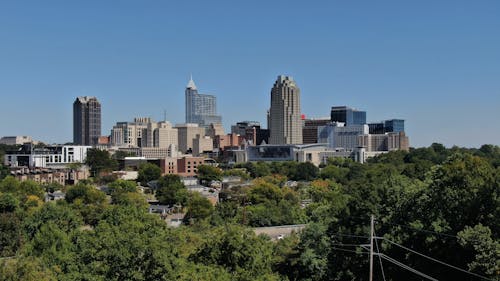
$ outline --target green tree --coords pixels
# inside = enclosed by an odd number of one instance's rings
[[[197,169],[197,176],[201,183],[207,185],[211,183],[209,182],[216,181],[221,181],[223,173],[222,170],[216,167],[208,165],[199,165]]]
[[[161,173],[162,173],[161,169],[157,165],[149,163],[145,163],[141,165],[140,165],[138,173],[138,180],[142,183],[146,183],[150,181],[157,180],[161,177]]]
[[[80,183],[76,185],[71,187],[67,191],[65,196],[65,200],[69,203],[73,203],[75,200],[79,199],[85,204],[103,204],[106,198],[104,193],[96,189],[94,186]]]
[[[476,273],[483,274],[490,278],[497,278],[500,271],[500,241],[493,239],[491,230],[487,227],[479,224],[472,228],[467,226],[464,230],[458,233],[459,241],[460,245],[466,247],[474,252],[474,260],[468,264],[468,269]]]
[[[111,157],[108,151],[92,148],[87,151],[86,163],[90,168],[91,172],[93,176],[99,176],[101,172],[109,172],[118,169],[118,163],[115,159]]]
[[[187,212],[185,216],[186,222],[203,220],[208,217],[214,212],[214,208],[211,202],[206,198],[201,195],[197,192],[192,192],[189,194],[189,198],[187,202]]]
[[[156,191],[156,197],[160,203],[168,205],[173,205],[178,204],[185,205],[187,201],[187,197],[188,193],[186,188],[180,179],[179,175],[167,175],[159,179],[158,183],[159,187]]]
[[[14,212],[19,205],[19,200],[11,193],[0,193],[0,213]]]
[[[22,243],[24,236],[22,230],[21,220],[19,218],[17,214],[11,213],[0,213],[0,257],[14,256],[17,251],[20,247]]]

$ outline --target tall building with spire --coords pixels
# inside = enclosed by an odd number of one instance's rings
[[[271,106],[269,112],[269,121],[268,121],[270,133],[269,144],[300,144],[303,142],[302,133],[302,125],[300,103],[300,90],[293,78],[288,76],[280,75],[275,82],[271,91]]]
[[[198,93],[196,85],[191,77],[186,87],[185,92],[185,103],[186,123],[195,123],[203,127],[207,127],[211,124],[221,124],[221,116],[216,114],[216,97],[212,95],[202,94]]]
[[[84,96],[82,97],[78,97],[73,104],[73,143],[79,145],[96,145],[101,134],[101,105],[96,97]]]

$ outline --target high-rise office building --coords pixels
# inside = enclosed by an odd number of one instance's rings
[[[361,125],[366,124],[366,111],[361,111],[345,106],[333,106],[331,109],[331,121],[334,122],[341,122],[345,123],[346,126],[355,125]]]
[[[405,131],[404,126],[404,120],[400,119],[389,119],[391,120],[386,120],[381,122],[373,123],[368,124],[370,130],[370,134],[381,134],[386,133],[393,132],[397,133]]]
[[[73,143],[79,145],[96,145],[101,134],[101,105],[96,97],[83,96],[85,97],[78,97],[73,104]]]
[[[275,82],[271,91],[271,105],[269,113],[269,127],[270,133],[269,144],[301,144],[303,140],[302,137],[302,125],[300,105],[300,90],[293,78],[288,76],[280,75]]]
[[[325,117],[327,118],[309,119],[305,119],[304,121],[304,125],[302,130],[303,136],[303,144],[310,144],[317,143],[318,141],[318,127],[327,125],[331,122],[329,117]]]
[[[119,122],[112,128],[110,140],[111,144],[115,146],[148,148],[152,147],[167,148],[173,145],[177,148],[178,142],[178,138],[177,129],[172,127],[171,123],[167,121],[157,122],[148,117],[140,117],[136,118],[135,117],[133,122]]]
[[[216,114],[216,97],[212,95],[203,94],[199,94],[196,86],[191,76],[191,78],[186,87],[185,93],[185,97],[186,123],[195,123],[201,125],[199,126],[207,127],[211,124],[222,124],[221,116]]]

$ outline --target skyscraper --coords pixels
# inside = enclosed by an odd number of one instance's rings
[[[191,78],[186,87],[185,94],[186,119],[186,123],[195,123],[201,125],[199,126],[207,127],[211,124],[221,124],[221,116],[216,114],[216,97],[212,95],[203,94],[199,94],[195,84],[191,76]]]
[[[302,137],[302,125],[300,105],[300,90],[293,78],[288,76],[280,75],[275,82],[271,91],[271,105],[269,114],[270,144],[301,144],[303,140]]]
[[[96,145],[101,134],[101,105],[96,97],[85,96],[83,97],[78,97],[73,104],[73,143],[79,145]]]
[[[355,125],[361,125],[366,124],[366,111],[361,111],[345,106],[335,106],[331,108],[331,121],[334,122],[341,122],[345,123],[346,126]]]

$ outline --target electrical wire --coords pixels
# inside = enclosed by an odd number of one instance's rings
[[[375,239],[380,239],[388,242],[401,248],[421,256],[433,261],[449,267],[462,272],[465,273],[472,275],[485,280],[493,281],[495,281],[486,277],[460,268],[449,264],[431,257],[418,252],[410,248],[404,246],[385,238],[381,237],[375,237]]]
[[[378,256],[380,265],[382,274],[383,280],[386,281],[385,274],[382,262],[381,256],[379,255]],[[379,240],[375,239],[375,243],[378,255],[379,254],[380,254],[380,252],[378,244],[378,241]],[[374,236],[376,237],[375,230],[374,232]]]
[[[409,271],[427,279],[434,281],[439,281],[439,280],[425,274],[402,263],[384,254],[376,254],[388,261]]]
[[[354,253],[359,254],[370,254],[367,252],[360,252],[352,250],[344,249],[335,247],[331,247],[331,249],[337,250],[341,251]]]

